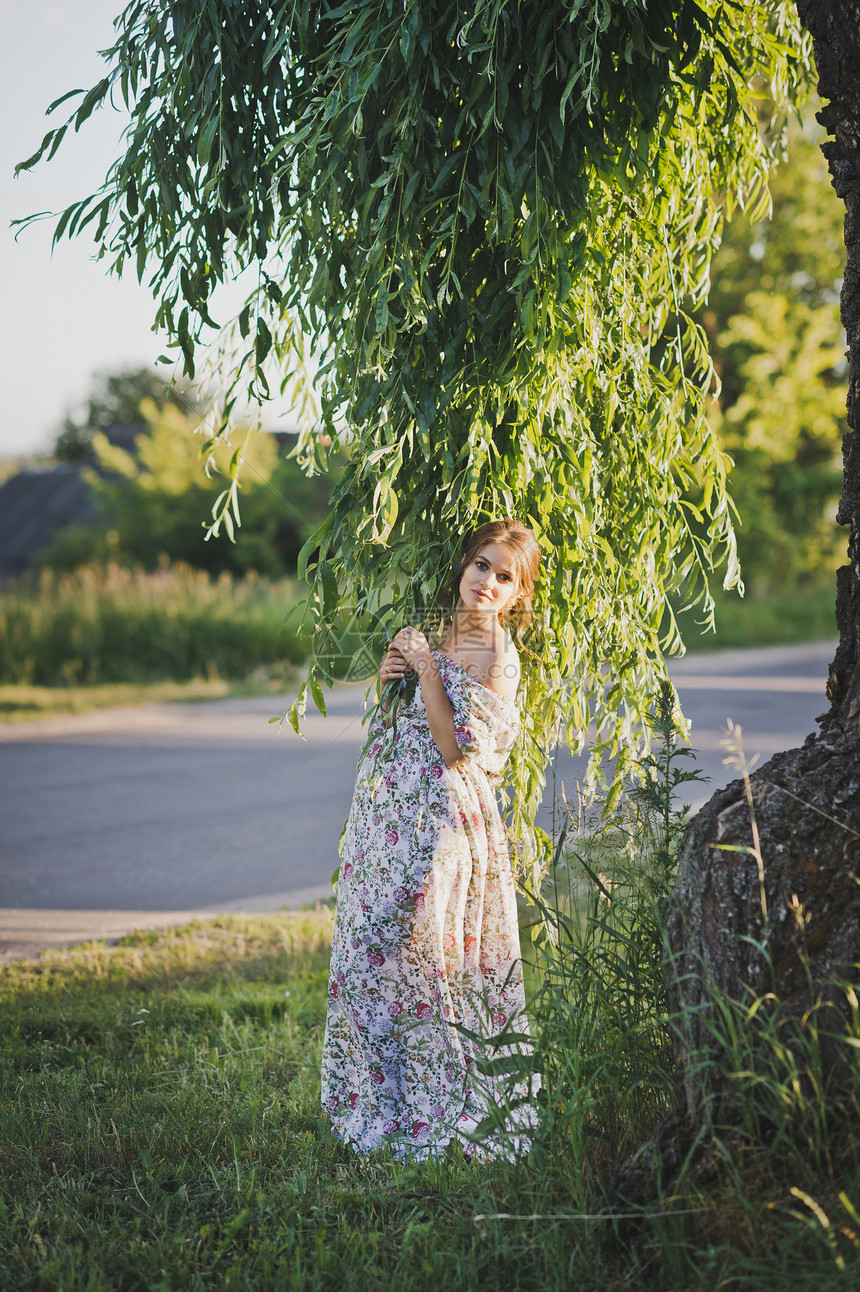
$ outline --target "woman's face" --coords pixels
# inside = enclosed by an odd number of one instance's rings
[[[490,614],[495,618],[517,594],[518,580],[508,549],[502,543],[491,543],[486,545],[463,571],[459,587],[460,605],[470,611]]]

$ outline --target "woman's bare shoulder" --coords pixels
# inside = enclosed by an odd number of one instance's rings
[[[520,662],[518,653],[511,639],[507,637],[496,641],[491,649],[487,665],[486,677],[482,679],[491,690],[505,698],[515,698],[520,683]]]

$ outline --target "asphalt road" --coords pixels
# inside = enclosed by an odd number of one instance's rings
[[[88,935],[110,935],[143,922],[168,923],[184,912],[269,909],[312,901],[330,892],[330,876],[338,862],[337,843],[349,808],[358,751],[363,740],[363,687],[342,687],[328,698],[329,717],[309,716],[303,743],[285,723],[280,731],[266,719],[281,711],[281,699],[270,697],[148,707],[0,726],[0,781],[3,804],[0,839],[0,954]],[[824,684],[833,643],[689,657],[672,669],[709,787],[694,787],[687,799],[696,807],[736,774],[722,765],[721,733],[729,716],[743,726],[746,752],[763,756],[803,742],[824,707]],[[558,774],[570,788],[582,765],[575,759],[560,759]]]

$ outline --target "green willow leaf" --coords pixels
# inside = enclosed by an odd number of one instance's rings
[[[322,660],[339,617],[348,616],[373,656],[389,633],[436,603],[470,529],[505,512],[534,525],[545,558],[530,630],[520,636],[523,726],[509,766],[512,834],[522,872],[539,863],[548,840],[530,827],[542,796],[545,761],[560,731],[577,750],[591,741],[591,777],[608,776],[617,792],[636,752],[648,743],[648,708],[666,673],[663,648],[680,646],[671,606],[674,596],[711,613],[708,573],[724,565],[729,583],[739,578],[724,464],[705,417],[714,375],[705,337],[690,319],[707,294],[711,260],[734,205],[767,202],[767,174],[780,156],[782,121],[810,82],[811,50],[788,1],[726,7],[721,0],[610,0],[574,5],[568,0],[484,0],[473,6],[347,0],[331,5],[136,0],[120,15],[102,79],[23,166],[36,165],[115,88],[132,115],[120,155],[99,192],[59,213],[60,233],[79,233],[97,203],[97,250],[117,274],[132,266],[154,291],[156,319],[192,374],[199,345],[211,342],[208,304],[217,288],[250,268],[257,284],[218,340],[225,395],[216,432],[248,393],[260,403],[294,371],[304,422],[300,456],[309,473],[322,469],[326,436],[350,456],[324,525],[302,548],[298,576],[308,582],[316,659]],[[315,406],[300,382],[306,343],[318,359]],[[226,498],[218,515],[229,533],[236,501]],[[305,700],[289,713],[298,730]],[[326,669],[311,665],[316,687]]]

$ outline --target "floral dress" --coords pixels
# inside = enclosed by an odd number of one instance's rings
[[[514,1157],[527,1149],[535,1122],[534,1104],[520,1101],[537,1090],[538,1076],[502,1078],[481,1073],[482,1060],[529,1053],[515,893],[503,827],[494,791],[519,729],[516,702],[496,694],[440,650],[433,653],[454,711],[455,738],[468,761],[448,769],[431,735],[421,689],[398,711],[394,739],[374,713],[342,841],[322,1069],[322,1102],[335,1136],[363,1154],[388,1143],[398,1158],[423,1159],[441,1151],[451,1139],[459,1139],[466,1153],[479,1158]],[[505,1125],[477,1142],[469,1138],[490,1111],[508,1107]],[[488,1050],[482,1041],[504,1031],[513,1037]]]

